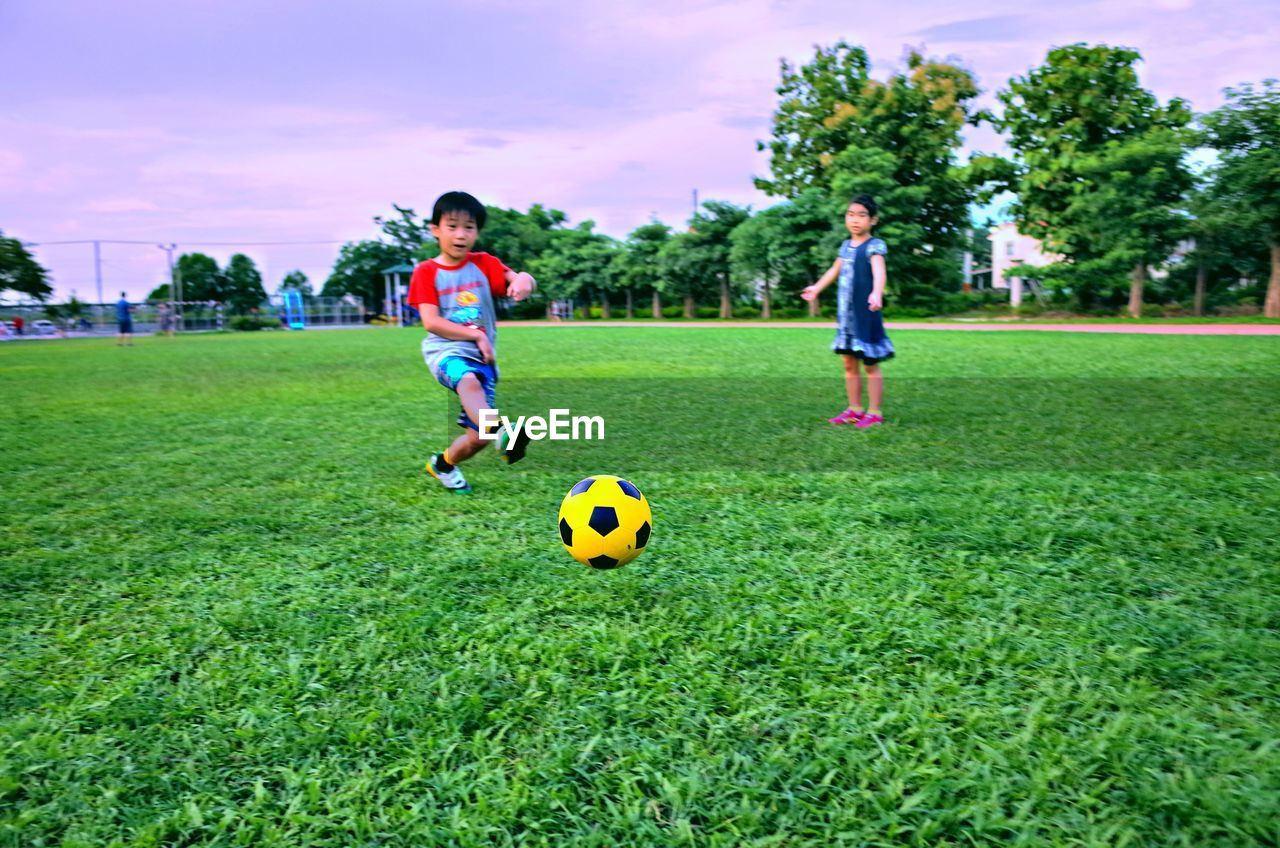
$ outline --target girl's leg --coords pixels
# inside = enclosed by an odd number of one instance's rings
[[[865,366],[867,374],[869,403],[868,410],[871,415],[882,415],[883,377],[881,367],[877,364],[873,365],[869,364]]]
[[[845,371],[845,382],[849,409],[859,412],[863,412],[861,378],[859,370],[859,362],[857,358],[848,354],[842,354]]]

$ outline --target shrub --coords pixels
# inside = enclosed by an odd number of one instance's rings
[[[922,307],[909,307],[893,305],[889,305],[884,307],[882,311],[883,316],[888,319],[899,319],[922,318],[932,317],[935,311]]]
[[[807,309],[790,306],[786,306],[773,309],[773,317],[779,319],[791,319],[807,317],[808,313]]]
[[[830,303],[820,305],[819,310],[819,317],[828,318],[834,318],[838,316],[838,306],[835,304]]]
[[[264,329],[279,329],[281,325],[279,319],[250,314],[248,315],[234,315],[229,318],[227,324],[228,329],[238,331],[256,331]]]
[[[709,307],[703,306],[695,308],[695,316],[699,319],[712,319],[719,318],[720,314],[720,310],[715,307]]]
[[[662,317],[669,319],[676,319],[684,317],[683,307],[679,306],[667,306],[662,308]]]
[[[761,308],[747,305],[735,307],[732,311],[732,317],[742,319],[752,319],[759,318],[761,314]]]

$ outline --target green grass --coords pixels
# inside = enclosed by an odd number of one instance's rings
[[[0,535],[0,846],[871,845],[1275,845],[1280,838],[1280,581],[1275,556],[1280,537],[1280,338],[897,332],[898,359],[886,366],[890,425],[877,431],[834,430],[822,422],[842,405],[839,372],[825,329],[508,328],[501,334],[502,400],[521,413],[561,406],[607,418],[604,443],[535,443],[526,462],[507,469],[487,455],[466,466],[477,495],[449,497],[420,472],[422,459],[454,432],[407,329],[142,339],[130,350],[98,339],[0,346],[3,531]],[[591,572],[568,559],[555,534],[556,507],[570,485],[593,471],[627,475],[647,493],[656,524],[649,552],[619,571]]]

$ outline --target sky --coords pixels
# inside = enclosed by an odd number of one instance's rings
[[[1271,0],[1108,0],[1104,2],[989,2],[980,7],[948,0],[871,4],[781,0],[589,2],[383,0],[379,3],[331,2],[0,0],[0,231],[23,240],[52,275],[56,298],[97,299],[92,246],[48,243],[94,239],[141,241],[143,245],[102,245],[104,297],[141,298],[168,276],[162,243],[207,253],[224,263],[237,250],[254,257],[271,292],[289,270],[301,269],[319,290],[343,241],[378,237],[374,215],[391,215],[393,202],[425,214],[440,192],[462,188],[490,204],[524,210],[537,201],[619,238],[652,217],[681,226],[691,213],[692,194],[764,207],[775,201],[753,189],[752,176],[768,176],[768,159],[755,142],[768,139],[781,58],[799,64],[840,39],[866,47],[880,79],[901,68],[906,48],[958,62],[975,73],[983,92],[978,105],[995,107],[994,91],[1043,61],[1049,47],[1081,41],[1136,47],[1144,57],[1139,77],[1162,100],[1182,96],[1199,112],[1221,105],[1223,87],[1280,75],[1280,19]],[[986,126],[968,131],[964,153],[1000,151],[1000,139]]]

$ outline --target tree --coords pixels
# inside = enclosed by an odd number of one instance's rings
[[[181,292],[184,301],[217,301],[222,302],[226,300],[226,281],[215,259],[201,253],[181,254],[174,266],[174,282]]]
[[[491,253],[499,257],[510,267],[518,271],[526,270],[534,260],[543,254],[551,244],[551,231],[563,227],[568,215],[558,210],[546,209],[539,204],[533,204],[527,213],[495,207],[487,207],[487,220],[485,228],[480,234],[476,249]]]
[[[573,228],[551,230],[550,244],[543,254],[530,262],[530,272],[539,282],[539,287],[549,299],[564,299],[582,296],[584,317],[589,317],[589,304],[594,295],[602,296],[606,318],[608,309],[607,291],[613,286],[612,266],[614,254],[617,249],[616,242],[606,235],[593,232],[595,222],[588,220]]]
[[[1130,273],[1129,312],[1139,314],[1148,265],[1163,261],[1181,234],[1178,208],[1192,181],[1183,159],[1185,139],[1182,130],[1192,117],[1184,102],[1174,99],[1162,107],[1154,95],[1140,85],[1134,65],[1142,58],[1136,50],[1099,45],[1075,44],[1050,50],[1043,65],[1016,79],[997,95],[1005,110],[995,124],[1008,135],[1014,157],[1010,163],[978,163],[975,169],[999,188],[1012,190],[1017,196],[1013,211],[1021,232],[1041,239],[1049,252],[1065,255],[1064,262],[1041,270],[1045,277],[1071,288],[1086,309],[1097,299],[1116,299],[1111,287],[1127,269]]]
[[[173,300],[173,289],[170,283],[164,283],[157,286],[147,295],[146,300],[150,302],[167,302]]]
[[[385,281],[383,271],[387,268],[409,262],[412,257],[403,246],[377,241],[361,241],[344,244],[332,270],[321,291],[322,296],[331,297],[356,296],[362,299],[366,307],[381,312],[380,306],[385,298]]]
[[[783,61],[779,106],[774,118],[773,141],[758,147],[770,149],[772,179],[756,179],[757,188],[793,200],[808,188],[824,190],[843,208],[855,193],[871,193],[882,206],[880,234],[892,250],[891,279],[896,295],[905,305],[931,305],[943,290],[959,289],[959,273],[953,258],[962,245],[975,192],[967,170],[956,162],[963,127],[988,117],[972,108],[979,90],[971,73],[957,65],[928,59],[913,50],[906,57],[907,69],[882,82],[870,78],[866,51],[843,41],[828,49],[819,48],[812,62],[796,70]],[[843,239],[842,214],[837,213],[829,224]]]
[[[731,264],[739,284],[760,284],[762,318],[772,318],[772,301],[774,292],[790,297],[799,297],[799,291],[816,280],[833,260],[840,240],[831,223],[840,212],[825,191],[810,188],[799,195],[795,201],[786,201],[767,208],[741,223],[731,234]]]
[[[685,318],[694,318],[697,300],[704,298],[710,291],[708,283],[715,279],[707,273],[704,254],[695,232],[679,232],[668,239],[659,249],[657,255],[660,272],[658,282],[661,288],[661,293],[681,298]]]
[[[390,242],[398,247],[406,256],[419,261],[431,258],[439,252],[431,232],[429,219],[418,219],[413,209],[399,206],[393,202],[392,206],[398,217],[390,218],[376,215],[373,219]]]
[[[1254,233],[1268,246],[1270,255],[1270,274],[1264,302],[1264,314],[1271,318],[1280,318],[1280,84],[1275,80],[1266,80],[1259,89],[1251,84],[1226,89],[1227,103],[1203,117],[1204,136],[1209,145],[1219,152],[1218,182],[1226,191],[1239,197],[1249,214],[1240,216],[1239,226]]]
[[[297,290],[302,297],[312,297],[314,294],[312,286],[307,276],[301,270],[294,270],[285,275],[280,284],[280,290],[291,289]]]
[[[657,257],[661,249],[671,236],[670,228],[656,219],[638,227],[629,234],[614,259],[616,286],[626,294],[626,317],[631,318],[634,313],[634,296],[636,292],[648,290],[652,297],[652,314],[654,318],[661,318],[661,267]]]
[[[226,301],[235,313],[246,313],[262,305],[267,299],[261,275],[252,259],[245,254],[237,253],[230,258],[224,273],[226,284]]]
[[[53,293],[48,281],[49,276],[48,271],[39,264],[20,240],[6,236],[0,230],[0,292],[11,290],[43,302]]]
[[[722,201],[709,201],[703,204],[703,211],[696,212],[690,221],[691,239],[687,248],[695,252],[697,261],[701,263],[705,273],[710,275],[717,285],[719,294],[719,317],[724,320],[731,317],[735,289],[730,256],[732,245],[730,238],[732,231],[750,216],[749,208]]]

